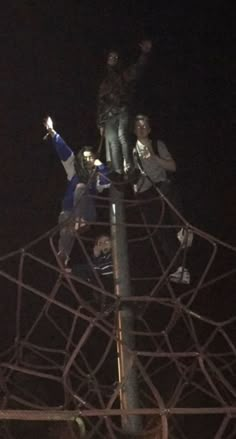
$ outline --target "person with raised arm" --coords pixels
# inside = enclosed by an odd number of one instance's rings
[[[123,180],[123,176],[131,177],[135,171],[132,158],[132,149],[129,136],[129,124],[131,104],[137,82],[141,77],[148,60],[152,47],[152,42],[149,40],[144,40],[139,44],[141,52],[136,63],[132,64],[127,68],[122,68],[119,55],[117,51],[111,50],[108,54],[106,61],[106,73],[104,78],[100,85],[98,93],[97,124],[101,135],[105,135],[106,145],[106,161],[111,163],[113,174],[113,179]]]
[[[62,201],[62,207],[59,215],[60,235],[58,245],[58,256],[63,266],[66,267],[68,263],[75,239],[75,233],[84,231],[89,227],[89,223],[96,221],[96,210],[95,201],[93,197],[96,193],[101,192],[111,185],[107,176],[109,172],[108,167],[98,159],[92,147],[88,146],[82,147],[76,155],[63,139],[55,130],[51,117],[47,117],[44,122],[47,133],[46,137],[51,137],[54,148],[65,170],[67,177],[67,186]]]

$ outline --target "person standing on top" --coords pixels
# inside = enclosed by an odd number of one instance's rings
[[[107,70],[106,75],[99,87],[98,98],[98,118],[97,122],[101,135],[105,135],[106,145],[106,161],[111,163],[115,175],[122,178],[124,172],[129,176],[134,170],[129,137],[129,117],[131,100],[134,93],[136,84],[141,75],[147,63],[152,47],[152,42],[149,40],[145,40],[140,43],[141,53],[136,63],[125,70],[121,68],[119,54],[115,51],[109,51],[107,59]]]

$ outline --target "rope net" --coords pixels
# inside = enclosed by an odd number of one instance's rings
[[[34,421],[36,439],[39,420],[44,427],[44,437],[60,437],[113,438],[126,437],[122,429],[122,417],[138,413],[142,420],[142,433],[136,437],[164,439],[208,438],[221,439],[232,439],[236,437],[235,376],[236,355],[235,342],[235,313],[232,306],[236,272],[235,261],[236,249],[190,225],[179,214],[172,225],[166,223],[164,213],[167,208],[177,213],[174,207],[158,192],[153,200],[139,201],[124,197],[131,279],[132,298],[126,299],[135,317],[133,329],[135,341],[134,350],[129,349],[130,363],[136,367],[139,397],[139,407],[134,410],[125,410],[120,402],[120,389],[126,385],[127,377],[119,378],[117,362],[117,323],[123,300],[114,294],[113,279],[103,279],[95,274],[95,282],[89,282],[63,269],[57,256],[58,226],[26,246],[0,258],[1,294],[1,326],[0,379],[1,423],[0,438],[20,438],[20,426],[28,421]],[[97,199],[99,221],[85,234],[75,233],[76,242],[73,251],[73,255],[92,267],[91,252],[94,236],[109,231],[109,196]],[[159,237],[161,230],[176,234],[181,228],[193,237],[193,247],[179,246],[171,261],[167,263],[161,247]],[[191,277],[190,283],[170,282],[170,276],[179,257],[181,266],[188,266]],[[155,224],[147,224],[144,212],[149,203],[154,210],[156,202],[162,205]],[[76,420],[84,426],[75,431],[62,422]],[[28,437],[25,429],[23,437]]]

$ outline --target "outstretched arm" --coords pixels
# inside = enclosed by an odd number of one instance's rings
[[[49,136],[54,137],[54,136],[56,133],[56,131],[54,130],[52,118],[49,115],[43,122],[44,125],[47,131],[47,133],[44,138],[45,139]]]
[[[74,161],[74,154],[70,147],[69,147],[60,135],[54,130],[53,123],[51,117],[47,117],[44,122],[44,125],[47,130],[48,137],[49,136],[51,136],[53,145],[57,153],[66,172],[68,180],[71,180],[75,174]]]

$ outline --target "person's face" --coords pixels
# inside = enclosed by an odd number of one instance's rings
[[[113,51],[112,51],[108,54],[107,61],[107,65],[111,66],[112,67],[116,66],[118,62],[119,57],[117,52]]]
[[[97,244],[97,245],[100,249],[102,253],[106,254],[110,252],[111,250],[111,239],[107,236],[102,236],[98,239]]]
[[[83,158],[87,168],[90,169],[92,169],[94,166],[94,162],[95,158],[94,154],[90,151],[86,151],[86,149],[83,153]]]
[[[135,121],[135,125],[134,130],[135,134],[139,140],[146,139],[147,139],[151,131],[151,130],[148,119],[144,118],[143,119],[139,119]]]

